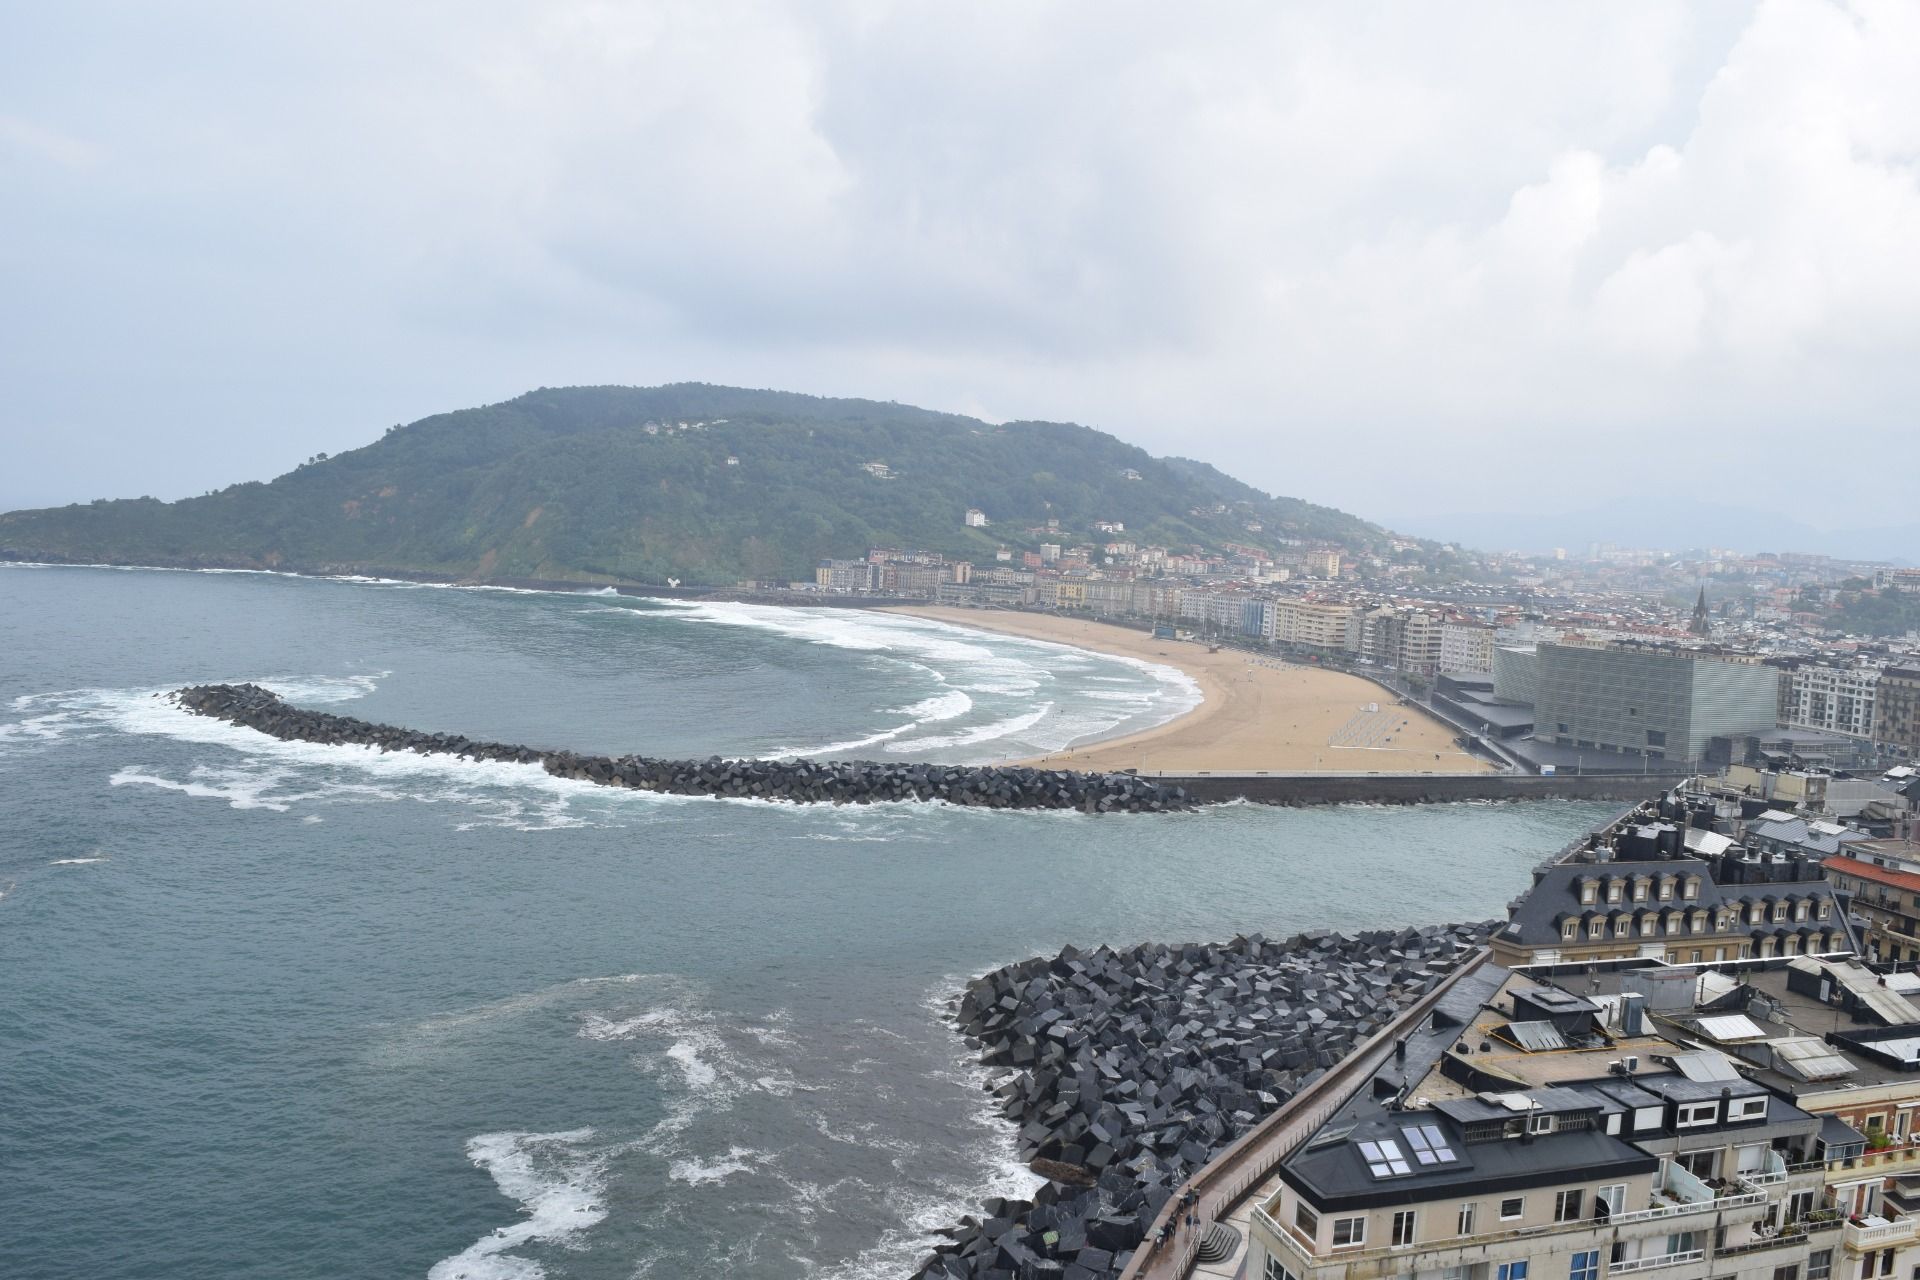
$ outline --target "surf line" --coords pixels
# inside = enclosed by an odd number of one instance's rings
[[[671,760],[633,755],[606,757],[473,740],[459,735],[433,734],[295,707],[269,689],[252,683],[188,686],[167,696],[182,709],[260,732],[280,740],[452,756],[476,760],[539,765],[554,776],[602,785],[677,795],[814,803],[849,804],[918,801],[1000,809],[1073,809],[1091,813],[1176,811],[1196,807],[1184,788],[1125,773],[1097,773],[1012,766],[964,766],[921,763],[743,759]]]

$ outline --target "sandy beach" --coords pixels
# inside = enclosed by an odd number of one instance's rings
[[[1079,769],[1169,771],[1485,772],[1490,767],[1458,749],[1451,728],[1415,707],[1400,705],[1381,687],[1355,676],[1227,649],[1214,653],[1199,643],[1155,639],[1148,633],[1095,621],[1038,614],[931,607],[904,607],[889,611],[1163,664],[1184,671],[1199,685],[1204,699],[1198,708],[1156,728],[1058,752],[1027,762]]]

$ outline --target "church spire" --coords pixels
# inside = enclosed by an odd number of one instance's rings
[[[1704,637],[1709,636],[1711,631],[1706,591],[1702,584],[1693,613],[1689,629],[1692,634]]]

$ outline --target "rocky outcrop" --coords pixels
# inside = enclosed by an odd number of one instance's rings
[[[458,735],[434,734],[293,707],[266,688],[250,684],[185,687],[171,695],[187,711],[244,726],[279,739],[540,765],[550,774],[597,784],[679,795],[845,804],[897,801],[942,801],[957,805],[1006,809],[1076,809],[1088,812],[1159,812],[1193,807],[1184,790],[1127,774],[1104,774],[1020,767],[802,760],[671,760],[632,755],[607,757],[472,740]]]
[[[971,982],[954,1010],[958,1026],[985,1063],[1009,1071],[996,1089],[1032,1169],[1049,1179],[1032,1201],[989,1199],[982,1217],[964,1217],[916,1273],[917,1277],[1005,1280],[1032,1275],[1091,1280],[1117,1275],[1142,1243],[1161,1208],[1198,1169],[1435,985],[1485,943],[1493,924],[1342,934],[1320,931],[1272,943],[1256,935],[1221,945],[1143,945],[1126,951],[1069,949],[997,970]]]

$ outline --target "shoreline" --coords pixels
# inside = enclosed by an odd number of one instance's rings
[[[1453,728],[1358,676],[1231,649],[1213,652],[1194,642],[1161,639],[1112,623],[1046,614],[910,605],[880,607],[878,611],[1082,649],[1106,656],[1170,667],[1186,675],[1202,692],[1199,705],[1160,724],[1019,761],[1027,766],[1105,771],[1133,770],[1182,774],[1235,772],[1491,774],[1491,766],[1460,749]]]

